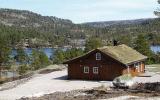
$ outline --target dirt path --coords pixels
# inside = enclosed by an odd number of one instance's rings
[[[103,82],[105,81],[96,82],[98,81],[90,81],[74,80],[70,81],[66,79],[67,77],[67,71],[65,68],[65,70],[53,72],[48,74],[38,74],[27,82],[18,86],[15,88],[7,90],[1,91],[0,92],[0,100],[13,100],[18,99],[22,97],[26,97],[41,96],[44,94],[47,94],[57,92],[61,92],[74,90],[81,89],[89,89],[94,87],[98,87],[103,85],[105,86],[109,86],[113,83],[107,81]]]

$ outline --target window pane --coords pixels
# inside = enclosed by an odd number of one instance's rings
[[[89,73],[89,67],[84,67],[84,73]]]
[[[94,74],[98,74],[98,67],[93,67],[93,72]]]
[[[96,53],[96,60],[101,60],[101,54],[100,53]]]

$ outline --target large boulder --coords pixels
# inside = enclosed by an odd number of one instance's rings
[[[113,81],[113,85],[118,88],[127,88],[131,87],[134,83],[132,79],[133,78],[130,74],[126,74],[115,78]]]

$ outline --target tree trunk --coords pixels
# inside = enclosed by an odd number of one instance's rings
[[[0,81],[2,77],[2,65],[0,63]]]

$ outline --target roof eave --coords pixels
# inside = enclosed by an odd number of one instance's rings
[[[67,64],[79,59],[85,57],[87,55],[88,55],[93,52],[99,49],[94,49],[80,56],[74,58],[66,61],[61,64]]]
[[[124,64],[127,66],[131,65],[138,62],[145,61],[148,57],[145,58],[140,60],[138,60],[131,62]]]

